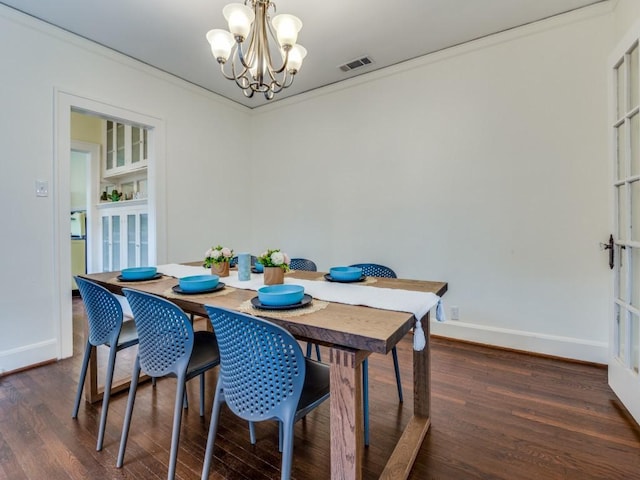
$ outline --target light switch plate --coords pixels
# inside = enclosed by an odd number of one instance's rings
[[[48,191],[48,181],[36,180],[36,196],[39,197],[47,197],[49,192]]]

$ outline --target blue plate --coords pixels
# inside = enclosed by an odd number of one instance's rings
[[[329,274],[325,274],[324,277],[326,280],[330,282],[347,283],[361,282],[365,280],[367,276],[363,275],[355,280],[338,280],[334,278]]]
[[[300,303],[304,295],[304,287],[299,285],[285,284],[280,284],[278,285],[272,285],[263,287],[258,290],[258,297],[262,305],[271,306],[288,306]]]
[[[157,267],[134,267],[132,268],[127,268],[122,270],[120,276],[122,280],[136,281],[137,280],[145,280],[153,278],[157,273]]]
[[[342,266],[330,268],[329,273],[332,279],[339,281],[356,281],[362,277],[363,273],[362,268],[356,267],[351,267]]]
[[[185,291],[178,285],[173,286],[172,289],[175,293],[188,295],[201,294],[212,293],[221,290],[225,288],[225,283],[219,281],[216,286],[212,288],[200,291],[201,290],[193,291]]]
[[[209,290],[216,287],[219,282],[219,275],[196,275],[180,278],[179,281],[179,286],[183,293],[192,292],[196,292],[200,293],[206,290]]]
[[[261,310],[291,310],[306,307],[312,303],[312,296],[305,293],[301,301],[295,304],[291,305],[281,305],[277,306],[271,305],[266,305],[262,304],[257,296],[251,299],[251,303],[254,308]]]

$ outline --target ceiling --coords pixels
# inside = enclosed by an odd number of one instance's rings
[[[278,94],[271,102],[315,89],[449,47],[607,0],[396,0],[389,2],[378,0],[275,0],[279,13],[289,13],[297,16],[304,22],[298,40],[309,52],[292,86]],[[247,100],[234,82],[224,79],[205,39],[206,32],[213,28],[228,28],[221,10],[230,0],[0,0],[4,4],[131,57],[251,108],[269,103],[259,94]],[[370,56],[375,63],[346,73],[340,70],[338,66],[365,55]]]

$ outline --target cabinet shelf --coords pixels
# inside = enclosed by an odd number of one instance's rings
[[[113,202],[108,201],[99,203],[96,206],[97,209],[121,208],[136,206],[147,206],[147,199],[145,198],[143,199],[138,199],[128,200]]]

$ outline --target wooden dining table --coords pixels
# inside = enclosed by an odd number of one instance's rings
[[[308,313],[290,316],[274,311],[265,312],[257,310],[251,313],[270,320],[286,328],[298,339],[323,345],[329,348],[330,381],[330,416],[331,476],[333,480],[361,480],[364,446],[363,429],[362,378],[362,362],[372,353],[387,354],[403,337],[411,332],[416,320],[412,313],[379,309],[333,302],[328,302],[322,309],[309,309]],[[430,394],[431,388],[429,326],[429,312],[421,320],[427,345],[420,351],[413,350],[413,414],[379,478],[395,480],[407,478],[430,425]],[[255,291],[230,287],[223,295],[175,295],[171,289],[179,282],[176,278],[165,276],[156,280],[141,282],[122,282],[117,279],[118,271],[80,275],[105,287],[116,294],[122,294],[122,288],[131,288],[168,298],[189,314],[207,316],[203,305],[208,304],[238,310],[256,295]],[[364,283],[373,288],[386,288],[435,293],[440,297],[448,290],[447,282],[383,278],[376,278]],[[88,401],[96,401],[100,396],[97,386],[96,363],[89,364]],[[291,271],[285,277],[299,279],[324,281],[323,272]],[[115,388],[126,388],[125,384]]]

